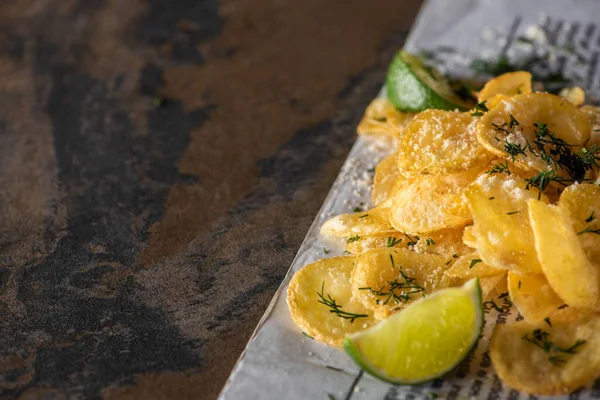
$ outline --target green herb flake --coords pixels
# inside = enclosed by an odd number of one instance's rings
[[[473,266],[474,266],[478,263],[482,262],[482,260],[480,259],[472,259],[470,263],[469,269],[473,268]]]
[[[342,310],[343,306],[336,303],[336,302],[329,294],[325,295],[324,290],[324,282],[323,280],[321,292],[316,292],[319,298],[318,303],[322,304],[330,308],[330,312],[341,318],[346,319],[353,323],[355,319],[368,317],[368,314],[360,314],[352,313]]]
[[[352,243],[357,241],[361,238],[360,237],[358,234],[353,237],[349,238],[347,241],[347,243]]]

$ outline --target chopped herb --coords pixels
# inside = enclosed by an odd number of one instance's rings
[[[352,253],[346,250],[344,250],[342,254],[352,254]]]
[[[485,172],[489,174],[491,174],[490,175],[498,173],[505,173],[509,175],[511,175],[508,165],[509,164],[505,161],[504,163],[500,163],[495,165],[488,171]]]
[[[477,264],[478,263],[482,262],[482,260],[480,259],[472,259],[469,267],[470,269],[474,267],[473,266]]]
[[[327,248],[323,247],[323,250],[324,254],[328,254],[329,252],[329,250]]]
[[[392,266],[392,268],[395,268],[395,263],[393,258],[391,254],[389,255]]]
[[[475,106],[475,112],[471,113],[471,116],[478,117],[483,116],[485,112],[489,111],[485,104],[487,102],[485,101],[478,103]]]
[[[530,178],[525,178],[525,181],[527,181],[527,185],[524,189],[528,190],[532,187],[537,188],[540,192],[538,195],[538,199],[542,198],[540,193],[546,189],[551,182],[556,182],[564,186],[566,186],[574,182],[574,179],[564,178],[558,177],[554,169],[549,171],[541,171],[536,175]]]
[[[563,309],[569,307],[567,304],[564,304],[560,306],[559,305],[558,309]]]
[[[508,212],[507,215],[513,215],[521,212],[519,211],[511,211],[513,212]]]
[[[592,212],[589,217],[585,219],[585,222],[590,223],[588,222],[592,222],[595,219],[594,214],[594,212]]]
[[[393,247],[397,244],[401,243],[402,241],[402,239],[397,239],[394,237],[388,237],[386,240],[386,247]]]
[[[377,297],[384,297],[384,300],[376,299],[376,304],[387,304],[391,299],[396,304],[406,303],[412,299],[409,295],[422,292],[426,289],[414,281],[417,279],[409,277],[400,269],[400,274],[402,278],[402,282],[397,279],[388,282],[389,289],[385,290],[385,286],[378,290],[373,289],[370,287],[362,287],[357,290],[367,290]]]
[[[352,243],[357,241],[361,238],[360,237],[358,234],[353,237],[349,238],[347,241],[347,243]]]
[[[426,238],[426,242],[427,246],[433,245],[435,244],[434,240],[430,238]]]
[[[520,144],[508,142],[507,138],[504,141],[505,144],[504,149],[511,157],[511,161],[513,162],[515,161],[515,157],[522,154],[522,155],[526,156],[525,150],[527,149],[527,146],[521,146]]]
[[[458,254],[455,253],[455,255],[454,253],[452,257],[456,259],[457,257],[458,259]]]
[[[518,288],[520,291],[521,285],[521,281],[518,281]]]
[[[369,214],[365,214],[360,216],[359,215],[359,219],[365,218],[365,217],[369,216]]]
[[[507,297],[508,297],[509,293],[507,292],[503,292],[505,293],[501,293],[498,297],[500,299]]]
[[[355,207],[353,210],[353,212],[359,212],[363,211],[361,207]]]
[[[326,365],[326,368],[336,371],[341,372],[345,372],[341,369],[333,366],[327,365]]]
[[[488,200],[492,200],[496,198],[493,196],[488,198],[490,199]]]
[[[509,126],[512,130],[515,127],[520,125],[520,123],[516,120],[512,114],[509,114],[510,119]]]
[[[352,313],[342,310],[341,311],[342,305],[337,304],[335,300],[328,294],[327,294],[325,298],[324,289],[324,282],[323,280],[321,292],[317,292],[320,299],[318,302],[330,308],[330,313],[333,313],[337,316],[344,319],[349,319],[352,324],[355,319],[366,317],[369,315],[365,314],[360,314]]]
[[[575,354],[579,348],[587,342],[584,340],[578,340],[571,346],[564,348],[558,346],[550,341],[550,333],[538,328],[534,330],[531,335],[527,334],[522,337],[522,339],[538,347],[548,354],[548,361],[555,365],[562,365],[568,361],[562,356],[558,356],[557,353],[570,354]]]
[[[375,167],[372,168],[369,168],[367,171],[370,173],[374,173],[375,171]]]
[[[309,335],[303,331],[302,330],[302,334],[307,337],[313,340],[314,340],[314,337],[313,337]]]
[[[600,228],[595,230],[590,228],[591,227],[587,227],[587,228],[577,233],[577,235],[581,235],[586,233],[590,233],[599,234],[600,236]]]
[[[445,265],[449,265],[453,260],[454,259],[449,259],[451,260],[447,261]]]
[[[550,326],[548,327],[552,327],[552,325],[549,317],[547,317],[543,320]]]
[[[407,234],[405,234],[409,241],[407,244],[407,246],[413,246],[417,244],[418,240],[420,240],[420,237],[415,235],[414,238]]]

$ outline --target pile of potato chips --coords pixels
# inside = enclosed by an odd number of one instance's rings
[[[474,277],[479,277],[484,300],[508,296],[524,319],[514,324],[496,326],[491,342],[490,354],[497,373],[508,386],[534,394],[567,394],[600,376],[600,238],[600,187],[595,184],[598,178],[600,109],[583,105],[584,95],[580,88],[565,89],[559,96],[533,91],[529,72],[512,72],[489,81],[477,95],[479,105],[467,112],[429,109],[417,114],[401,113],[383,97],[371,102],[358,128],[359,134],[384,136],[397,142],[397,152],[383,160],[375,169],[372,210],[336,216],[322,226],[321,234],[345,239],[347,256],[326,258],[305,267],[294,275],[288,291],[288,302],[293,319],[309,337],[339,347],[345,335],[366,329],[424,296],[443,288],[460,285]]]

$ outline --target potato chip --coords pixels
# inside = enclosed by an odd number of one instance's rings
[[[463,243],[471,248],[477,248],[477,245],[475,237],[473,231],[473,225],[468,225],[464,227],[463,236]]]
[[[373,203],[377,205],[388,199],[400,188],[402,184],[406,182],[408,179],[401,175],[397,166],[396,158],[397,154],[392,154],[378,164],[375,170],[374,180],[372,194]]]
[[[362,212],[358,212],[338,215],[326,221],[321,228],[321,234],[324,235],[350,239],[353,238],[380,233],[393,233],[394,231],[389,221],[389,211],[385,203],[378,207]]]
[[[432,254],[423,254],[401,248],[384,248],[366,251],[358,255],[352,275],[352,288],[355,298],[368,308],[373,309],[376,319],[382,319],[399,310],[407,304],[448,285],[444,277],[444,272],[447,268],[445,257]]]
[[[374,135],[385,136],[394,138],[398,138],[402,132],[406,124],[413,118],[414,114],[402,112],[398,110],[385,98],[375,98],[367,108],[363,117],[357,128],[359,135]]]
[[[397,231],[423,234],[440,230],[446,228],[452,228],[461,227],[471,222],[471,214],[466,200],[463,195],[468,185],[472,183],[480,173],[482,169],[473,169],[457,174],[424,176],[405,185],[391,198],[390,222]]]
[[[478,252],[472,252],[472,253],[459,257],[453,265],[446,271],[446,275],[452,278],[457,278],[465,282],[473,278],[478,277],[482,278],[505,274],[505,270],[492,267],[483,262],[480,258]]]
[[[493,156],[480,145],[475,134],[476,120],[467,113],[430,109],[417,114],[405,128],[405,134],[399,139],[397,160],[400,173],[405,176],[412,177],[424,174],[430,174],[435,175],[460,172],[471,168],[489,163]]]
[[[529,214],[534,234],[537,253],[544,273],[550,285],[562,300],[571,306],[586,309],[600,309],[600,267],[598,263],[590,261],[580,241],[580,236],[575,231],[570,219],[556,206],[551,206],[535,200],[529,200]]]
[[[473,215],[474,222],[473,231],[481,259],[490,266],[522,273],[541,273],[541,267],[537,257],[533,236],[527,211],[527,199],[538,199],[539,192],[533,188],[526,190],[527,183],[520,178],[503,174],[491,175],[484,174],[480,176],[466,193]],[[546,197],[542,194],[539,199],[547,203]]]
[[[531,84],[532,74],[525,71],[516,71],[503,74],[487,82],[478,95],[478,103],[489,99],[497,95],[512,96],[523,93],[531,93],[532,89]]]
[[[352,269],[355,261],[355,257],[334,257],[317,261],[302,268],[291,279],[287,295],[287,302],[294,322],[302,329],[304,333],[318,340],[334,346],[341,346],[344,337],[348,334],[363,330],[375,323],[372,311],[353,299],[350,283]]]
[[[536,134],[542,132],[549,132],[556,137],[575,147],[584,145],[590,137],[590,126],[586,117],[578,108],[568,101],[552,94],[544,93],[530,93],[518,95],[503,100],[495,107],[491,109],[480,118],[476,128],[477,138],[486,149],[496,155],[509,160],[525,170],[545,171],[550,168],[534,143],[536,139]],[[551,149],[549,145],[545,145],[546,154],[551,155]]]
[[[395,247],[411,248],[420,253],[428,253],[442,255],[450,259],[454,255],[459,256],[465,254],[470,251],[468,247],[462,243],[462,230],[458,229],[445,229],[421,236],[417,235],[411,235],[398,232],[378,234],[362,236],[357,240],[346,244],[346,250],[352,254],[356,255],[368,250],[376,248]]]
[[[542,321],[558,309],[564,302],[554,291],[543,274],[535,274],[523,275],[509,271],[508,276],[508,288],[512,302],[517,308],[523,317],[530,322],[537,322]]]
[[[567,394],[591,382],[600,375],[600,318],[594,315],[575,319],[566,323],[551,317],[551,327],[546,322],[532,323],[526,321],[505,325],[497,325],[492,336],[490,348],[490,356],[496,372],[507,386],[529,393],[540,395],[558,395]]]
[[[480,286],[482,293],[482,297],[483,301],[487,301],[492,300],[496,298],[503,293],[506,293],[506,272],[504,271],[503,273],[496,275],[480,278]]]
[[[575,86],[577,87],[570,87],[564,88],[559,92],[559,96],[569,101],[577,106],[582,105],[585,101],[585,93],[581,87]]]

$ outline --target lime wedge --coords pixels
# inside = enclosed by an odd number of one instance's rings
[[[368,373],[385,381],[395,384],[414,384],[424,382],[441,376],[452,369],[467,356],[480,337],[483,324],[483,314],[481,292],[478,278],[474,278],[459,288],[450,288],[439,291],[414,303],[398,313],[382,321],[370,329],[347,337],[343,343],[348,354]]]
[[[434,68],[427,66],[416,56],[402,50],[397,53],[389,67],[386,80],[387,96],[391,103],[395,105],[400,111],[419,112],[429,108],[447,110],[470,110],[470,105],[457,96],[451,88],[449,82]]]

